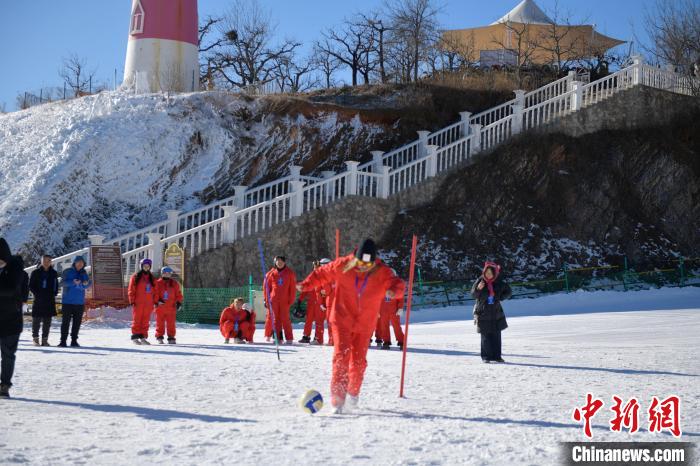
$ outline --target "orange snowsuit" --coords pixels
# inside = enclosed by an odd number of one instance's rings
[[[151,314],[157,301],[156,281],[151,273],[141,273],[140,279],[137,284],[137,279],[139,272],[132,275],[128,288],[128,296],[130,304],[133,306],[132,312],[133,316],[132,327],[132,337],[148,338],[148,334]]]
[[[403,297],[393,299],[387,301],[386,298],[381,304],[379,318],[376,331],[376,338],[385,342],[391,342],[390,325],[393,327],[395,336],[398,343],[403,344],[404,338],[400,323],[400,318],[398,313],[403,307]]]
[[[392,291],[395,296],[403,296],[405,286],[403,281],[377,258],[373,269],[363,273],[354,268],[346,270],[350,261],[354,260],[353,255],[348,255],[316,269],[302,282],[302,290],[306,291],[335,283],[335,291],[329,308],[334,342],[333,369],[331,381],[331,402],[333,406],[343,405],[347,394],[358,397],[367,364],[366,357],[369,341],[376,328],[377,319],[381,303],[385,298],[387,291]]]
[[[312,325],[315,323],[316,326],[315,339],[321,343],[323,342],[325,312],[320,308],[323,304],[323,299],[320,288],[300,293],[299,300],[301,301],[306,300],[307,302],[306,318],[303,333],[304,336],[310,336],[311,334]]]
[[[254,312],[249,313],[242,309],[237,309],[233,304],[223,310],[220,317],[220,331],[224,338],[241,338],[249,342],[253,342],[253,338],[255,330],[255,322],[256,316]]]
[[[167,327],[167,334],[169,339],[174,339],[176,335],[176,320],[177,304],[183,303],[183,297],[179,283],[175,280],[171,278],[169,279],[161,278],[156,281],[156,338],[160,338],[164,336]]]
[[[327,324],[329,339],[328,343],[330,346],[334,346],[333,335],[331,328],[330,317],[330,313],[329,309],[335,292],[335,283],[326,286],[321,289],[322,302],[320,307],[323,313],[325,321],[327,322]]]
[[[266,317],[265,328],[265,337],[272,336],[272,320],[269,315],[270,309],[274,312],[275,330],[278,335],[284,330],[284,336],[287,341],[293,341],[293,334],[290,313],[290,309],[296,298],[296,276],[292,269],[287,266],[280,270],[274,267],[266,274],[263,286],[265,291],[265,301],[270,300],[267,304],[268,313]]]

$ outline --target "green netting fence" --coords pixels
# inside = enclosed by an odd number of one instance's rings
[[[656,268],[640,271],[629,266],[625,258],[620,265],[569,268],[565,266],[544,279],[523,281],[516,278],[509,280],[513,293],[513,299],[534,297],[556,293],[566,293],[582,290],[590,291],[601,290],[629,291],[665,287],[700,286],[700,258],[680,258]],[[253,283],[251,277],[247,286],[230,288],[203,289],[187,288],[184,292],[185,299],[181,310],[178,314],[178,320],[183,322],[217,324],[222,310],[231,303],[234,298],[240,296],[252,303],[259,321],[264,320],[261,285]],[[473,300],[470,295],[471,286],[476,277],[469,277],[461,280],[445,281],[426,280],[421,270],[417,269],[413,306],[417,308],[424,307],[441,307],[471,304]],[[298,322],[305,318],[305,303],[297,303],[292,309],[293,321]]]

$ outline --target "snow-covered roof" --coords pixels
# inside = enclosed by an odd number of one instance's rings
[[[491,24],[494,25],[501,23],[511,22],[529,24],[550,24],[553,22],[533,0],[523,0],[514,8],[512,10],[497,21]]]

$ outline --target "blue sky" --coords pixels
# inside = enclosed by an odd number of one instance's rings
[[[119,81],[123,72],[131,0],[0,0],[0,104],[5,102],[8,110],[14,110],[16,94],[25,91],[37,91],[42,87],[62,85],[58,73],[63,57],[73,53],[85,58],[91,66],[97,68],[96,80],[112,84],[116,68]],[[333,0],[260,0],[261,4],[271,9],[279,37],[291,37],[308,44],[319,37],[320,30],[340,23],[346,16],[380,7],[383,0],[355,0],[348,2]],[[586,19],[588,23],[596,24],[600,32],[625,40],[631,40],[635,31],[638,35],[642,33],[645,10],[653,5],[654,0],[559,0],[560,9],[571,11],[573,19]],[[449,29],[484,25],[494,21],[514,7],[519,0],[437,0],[443,7],[439,18],[442,26]],[[232,0],[199,0],[200,18],[210,14],[219,14],[227,9]],[[554,7],[555,0],[536,0],[545,11]]]

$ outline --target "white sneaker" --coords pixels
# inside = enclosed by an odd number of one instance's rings
[[[142,345],[150,345],[150,342],[144,338],[141,338],[140,341]]]
[[[294,343],[294,341],[292,340],[287,340],[283,343],[286,345],[293,345]]]
[[[360,397],[356,396],[347,395],[345,403],[347,410],[348,411],[352,411],[358,408],[359,398]]]
[[[244,343],[244,340],[240,338],[234,338],[234,343],[236,344],[240,344]]]
[[[316,339],[312,341],[309,343],[312,345],[322,345],[322,343],[318,340]]]
[[[265,337],[265,341],[268,342],[272,341],[271,340],[271,337]]]
[[[343,406],[344,405],[340,405],[338,406],[334,406],[331,411],[332,414],[336,415],[343,414],[344,411]]]

